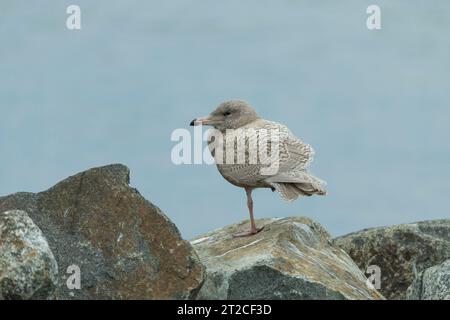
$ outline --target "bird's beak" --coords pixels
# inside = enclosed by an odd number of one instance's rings
[[[210,116],[206,116],[208,117],[203,117],[197,118],[191,121],[190,126],[207,125],[211,124],[212,122]]]

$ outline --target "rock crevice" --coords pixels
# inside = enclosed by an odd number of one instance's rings
[[[384,299],[381,295],[367,284],[366,278],[345,252],[331,244],[329,234],[317,223],[305,217],[291,217],[287,218],[258,220],[258,225],[264,226],[264,230],[252,237],[236,238],[231,234],[247,227],[248,222],[229,226],[198,237],[191,241],[207,271],[206,280],[198,295],[199,299]]]
[[[257,223],[265,229],[252,237],[233,237],[232,234],[249,228],[248,221],[231,225],[197,237],[190,242],[183,240],[178,229],[162,211],[130,186],[130,170],[122,165],[116,164],[91,169],[69,177],[47,190],[39,193],[18,193],[0,198],[0,299],[371,299],[450,299],[450,220],[428,221],[382,228],[368,229],[333,239],[319,223],[304,217],[261,219]],[[364,272],[375,265],[382,275],[379,293],[367,280]],[[74,266],[79,268],[81,279],[79,289],[66,285]]]
[[[177,228],[161,210],[145,199],[133,188],[129,186],[130,178],[129,169],[122,165],[110,165],[88,170],[65,179],[48,190],[37,194],[27,193],[20,193],[0,198],[0,212],[15,209],[24,210],[42,230],[56,259],[60,270],[58,285],[55,292],[55,298],[62,299],[186,299],[194,297],[203,280],[203,268],[189,242],[183,240]],[[76,265],[81,269],[82,285],[81,290],[69,290],[66,285],[67,276],[66,269],[72,265]]]
[[[427,221],[393,226],[368,229],[353,233],[334,239],[334,243],[344,249],[362,270],[366,270],[368,266],[375,265],[379,267],[381,272],[381,287],[380,291],[387,299],[405,299],[407,289],[418,274],[428,268],[450,259],[450,219],[444,220]]]

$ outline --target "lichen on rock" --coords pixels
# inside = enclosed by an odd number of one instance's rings
[[[51,297],[55,289],[57,282],[58,266],[45,238],[40,229],[35,225],[26,212],[18,210],[0,212],[0,300],[7,299],[46,299]]]
[[[142,197],[137,190],[129,186],[129,168],[118,164],[91,169],[68,178],[46,191],[39,193],[19,193],[0,198],[0,211],[15,209],[26,210],[35,223],[42,229],[59,265],[59,282],[54,296],[58,299],[187,299],[195,297],[204,277],[203,267],[189,242],[183,240],[177,228],[160,209]],[[66,283],[70,275],[66,271],[72,264],[80,268],[81,288],[69,288]]]
[[[368,284],[364,275],[344,251],[331,244],[329,234],[317,223],[306,217],[291,217],[276,219],[262,219],[257,221],[258,226],[264,226],[263,231],[251,237],[233,237],[232,233],[248,227],[248,221],[233,225],[199,236],[191,241],[207,271],[206,280],[198,295],[199,299],[384,299],[381,295]]]
[[[407,300],[450,300],[450,259],[443,262],[443,263],[426,269],[417,275],[415,279],[407,291],[406,296]]]
[[[437,264],[441,263],[450,258],[450,219],[444,220],[425,221],[414,223],[368,229],[346,235],[334,239],[334,243],[344,249],[362,270],[366,270],[369,265],[379,266],[381,275],[380,291],[387,299],[405,299],[407,289],[418,274],[424,270]]]

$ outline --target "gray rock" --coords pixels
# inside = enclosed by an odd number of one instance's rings
[[[346,253],[339,248],[331,245],[329,234],[318,224],[307,218],[299,217],[277,219],[263,219],[257,221],[258,226],[265,226],[262,232],[250,237],[233,237],[232,233],[249,227],[247,221],[220,229],[190,240],[207,270],[207,276],[205,282],[198,295],[198,299],[384,299],[379,293],[366,283],[366,278]]]
[[[44,192],[35,194],[29,193],[17,193],[0,199],[0,211],[15,209],[26,210],[45,235],[58,263],[59,269],[59,284],[54,295],[58,299],[185,299],[194,298],[204,279],[204,269],[189,242],[183,240],[177,228],[160,209],[142,197],[137,190],[129,186],[129,169],[122,165],[110,165],[89,170],[70,177]],[[67,286],[67,282],[71,283],[77,273],[66,273],[71,266],[80,267],[81,289]]]
[[[412,284],[408,289],[406,294],[406,298],[412,300],[450,300],[450,259],[439,265],[428,268],[421,272],[415,279]]]
[[[0,213],[0,300],[9,299],[47,299],[52,295],[57,283],[57,279],[58,269],[56,261],[41,230],[37,227],[29,217],[25,211],[13,210]]]
[[[405,299],[407,290],[417,274],[426,269],[440,263],[450,258],[450,219],[444,220],[429,221],[385,227],[368,229],[346,235],[335,239],[334,243],[344,249],[362,270],[367,270],[368,266],[375,265],[379,267],[381,272],[381,286],[379,290],[387,299]]]

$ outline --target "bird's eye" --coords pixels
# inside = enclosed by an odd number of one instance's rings
[[[229,111],[227,111],[223,113],[224,116],[228,116],[232,113]]]

